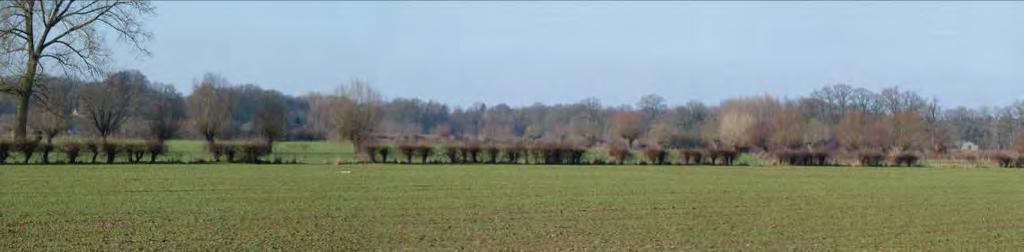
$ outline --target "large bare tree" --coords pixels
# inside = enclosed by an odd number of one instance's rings
[[[117,34],[119,38],[144,54],[148,54],[142,44],[152,36],[142,28],[142,18],[154,13],[154,7],[148,1],[132,0],[96,0],[86,1],[64,0],[17,0],[0,2],[0,51],[3,55],[6,70],[18,77],[15,84],[0,80],[0,91],[12,94],[18,97],[18,106],[15,129],[15,137],[22,140],[26,135],[30,101],[37,90],[37,78],[49,67],[61,68],[67,73],[73,72],[98,74],[109,57],[105,47],[103,31],[109,31]]]
[[[252,119],[253,126],[260,136],[264,138],[266,144],[269,150],[273,150],[273,142],[285,134],[287,129],[288,111],[288,107],[285,101],[284,95],[276,91],[265,91],[259,98],[260,103]]]
[[[208,143],[214,143],[217,137],[223,135],[230,129],[232,121],[232,104],[231,97],[226,90],[229,85],[227,79],[215,74],[207,73],[199,83],[193,88],[193,92],[188,96],[187,101],[188,112],[196,131],[203,136]]]
[[[123,71],[114,74],[107,78],[104,82],[89,84],[84,87],[81,94],[81,109],[87,119],[93,126],[96,134],[104,141],[119,130],[122,124],[137,111],[139,96],[143,89],[149,85],[146,77],[137,71]]]
[[[623,111],[614,114],[613,122],[615,135],[626,140],[628,148],[632,148],[635,141],[641,137],[646,130],[643,125],[644,117],[643,113],[632,111]]]
[[[171,138],[177,133],[182,121],[186,115],[186,110],[184,98],[181,95],[172,85],[155,83],[150,88],[145,96],[146,101],[142,108],[145,110],[142,116],[146,122],[148,130],[148,137],[152,140],[160,142]]]
[[[381,95],[366,82],[359,80],[354,80],[338,89],[337,103],[333,111],[332,116],[333,123],[339,135],[345,140],[351,141],[357,151],[361,149],[362,145],[371,135],[377,127],[380,121],[378,113],[382,99]]]

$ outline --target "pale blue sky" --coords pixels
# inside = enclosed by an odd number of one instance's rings
[[[714,103],[725,97],[764,94],[786,97],[805,95],[813,89],[838,82],[875,89],[896,85],[938,98],[946,105],[1005,105],[1024,96],[1024,3],[828,2],[702,3],[690,2],[616,3],[543,2],[533,3],[408,2],[158,2],[158,14],[146,23],[156,38],[148,45],[154,56],[142,59],[118,52],[115,66],[140,69],[154,80],[172,83],[188,94],[194,79],[206,71],[223,74],[234,82],[251,83],[296,95],[314,91],[329,92],[352,77],[368,80],[389,97],[416,97],[463,105],[478,101],[494,104],[568,103],[590,96],[599,98],[607,105],[632,104],[644,94],[658,93],[675,105],[693,99]]]

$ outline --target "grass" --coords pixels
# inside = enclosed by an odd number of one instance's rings
[[[350,143],[343,143],[324,141],[283,141],[275,143],[274,153],[269,159],[280,158],[286,161],[296,161],[300,163],[317,164],[323,164],[338,160],[354,160],[354,149]],[[192,161],[198,159],[211,160],[212,158],[206,148],[206,142],[201,140],[169,140],[167,144],[169,151],[166,158],[185,161]]]
[[[801,168],[779,167],[751,168],[655,166],[409,166],[387,165],[334,166],[320,165],[204,165],[180,166],[170,165],[122,166],[34,166],[0,167],[0,249],[9,251],[32,250],[559,250],[689,249],[710,250],[1010,250],[1024,245],[1024,171],[1012,169],[878,168]]]

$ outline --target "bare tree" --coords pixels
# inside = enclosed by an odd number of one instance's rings
[[[744,147],[749,145],[751,128],[752,129],[756,122],[754,117],[750,114],[742,111],[731,110],[722,112],[720,115],[718,127],[718,139],[724,146],[722,147]]]
[[[855,151],[867,146],[872,125],[875,125],[872,119],[865,113],[858,111],[847,113],[837,122],[835,135],[838,144],[842,147],[848,150]]]
[[[366,82],[359,80],[353,80],[347,85],[342,86],[338,90],[337,104],[332,114],[333,123],[338,133],[343,139],[352,142],[358,151],[362,146],[370,137],[378,125],[380,120],[378,113],[379,107],[382,100],[381,95]]]
[[[173,86],[165,84],[152,84],[150,94],[146,95],[146,98],[143,117],[148,127],[148,134],[151,139],[160,142],[171,138],[177,133],[186,115],[185,101],[181,94],[175,90]]]
[[[44,135],[47,145],[52,144],[52,140],[58,135],[68,130],[71,125],[73,114],[79,103],[79,85],[77,81],[66,78],[57,78],[47,77],[41,81],[40,89],[35,96],[35,103],[34,112],[30,118],[33,127]]]
[[[626,140],[628,148],[632,148],[634,142],[644,134],[646,130],[643,125],[644,119],[644,115],[641,113],[633,111],[623,111],[615,114],[613,120],[615,135]]]
[[[645,126],[649,124],[668,109],[668,107],[665,103],[665,99],[659,95],[653,94],[649,94],[644,96],[638,101],[636,105],[641,112],[643,113]]]
[[[282,94],[275,91],[266,91],[260,98],[260,104],[253,118],[253,125],[256,130],[264,139],[268,149],[272,151],[274,141],[285,134],[288,109]]]
[[[37,89],[36,84],[40,73],[44,73],[47,66],[55,66],[61,68],[66,72],[82,72],[99,73],[108,56],[101,30],[114,31],[120,39],[127,42],[144,54],[149,54],[141,45],[152,36],[142,29],[142,18],[153,13],[155,8],[148,2],[133,0],[94,0],[90,1],[56,0],[36,1],[32,0],[0,1],[0,51],[12,67],[8,68],[19,76],[18,83],[0,83],[0,91],[12,94],[18,97],[18,108],[16,118],[15,135],[16,139],[25,139],[30,101]]]
[[[193,92],[187,98],[187,105],[188,113],[197,132],[202,135],[208,143],[213,143],[217,137],[223,134],[230,129],[232,108],[231,96],[227,94],[225,90],[229,84],[225,78],[215,74],[207,73],[199,83],[193,87]]]
[[[122,71],[112,75],[102,82],[84,85],[81,95],[81,109],[85,116],[92,125],[97,134],[105,141],[110,136],[117,132],[125,121],[136,112],[138,96],[144,87],[148,85],[148,79],[138,71]]]

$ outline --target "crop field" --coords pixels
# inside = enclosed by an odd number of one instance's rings
[[[776,250],[1007,250],[1024,246],[1024,169],[754,167],[470,165],[221,165],[12,166],[0,168],[0,250],[380,250],[619,250],[623,249]]]

